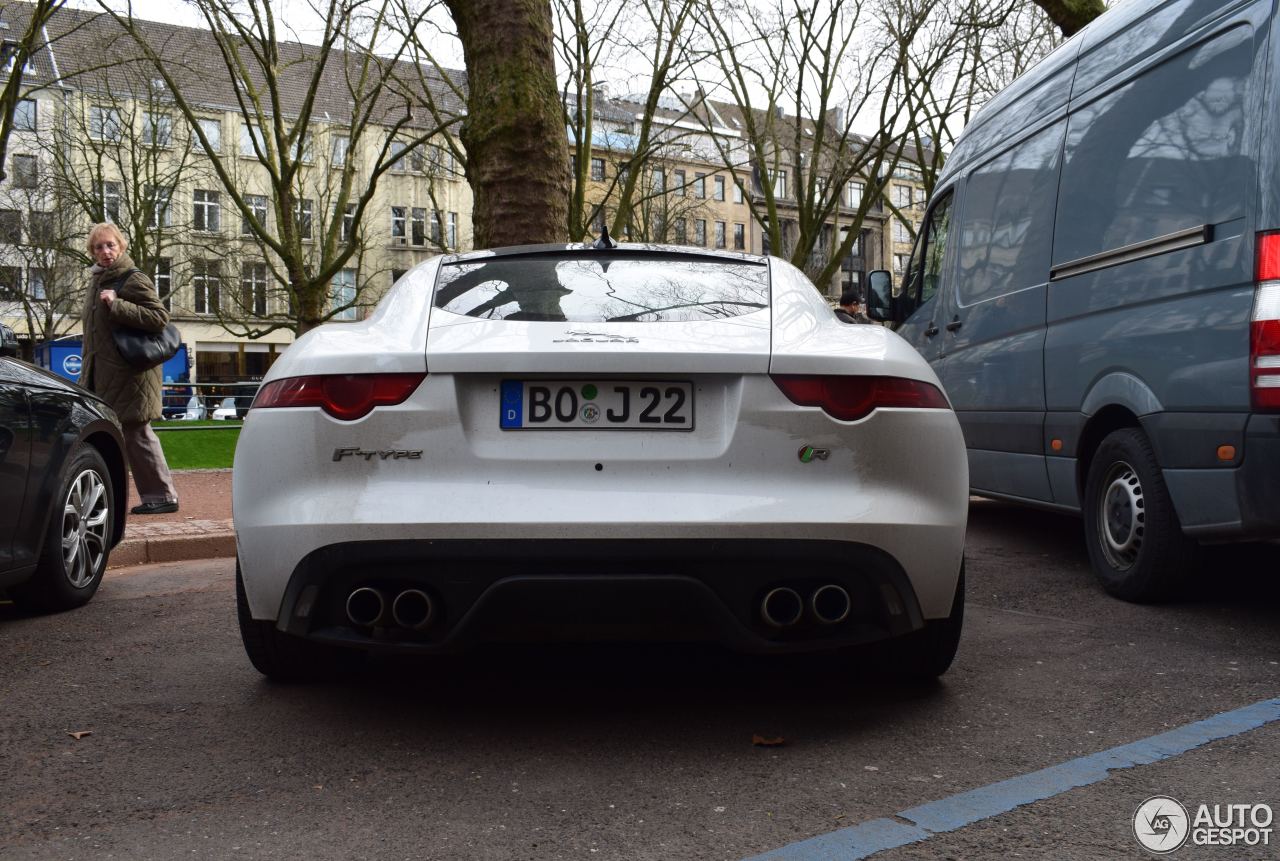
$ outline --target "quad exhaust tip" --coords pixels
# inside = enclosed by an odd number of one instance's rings
[[[800,595],[795,590],[788,587],[776,587],[768,592],[762,601],[760,610],[763,621],[772,628],[784,628],[796,624],[800,619],[804,610],[804,603]]]
[[[424,630],[429,626],[434,616],[435,609],[433,601],[427,593],[418,589],[405,589],[395,599],[392,606],[392,616],[396,623],[402,627],[413,630]]]
[[[346,610],[348,619],[356,626],[367,627],[375,625],[382,619],[385,612],[385,601],[380,591],[369,587],[361,587],[352,591],[346,602]]]
[[[827,584],[818,588],[811,597],[811,608],[814,615],[821,623],[829,625],[839,624],[849,617],[851,609],[851,601],[849,593],[841,586],[834,584]]]

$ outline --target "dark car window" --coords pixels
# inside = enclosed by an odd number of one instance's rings
[[[750,313],[768,306],[768,267],[762,262],[729,260],[595,257],[525,257],[470,260],[442,264],[435,293],[434,306],[453,313],[490,319],[579,322],[660,322],[722,319]]]

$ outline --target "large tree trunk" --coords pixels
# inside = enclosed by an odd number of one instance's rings
[[[563,114],[556,86],[550,0],[446,0],[463,45],[468,76],[468,113],[461,130],[461,140],[467,152],[467,177],[473,193],[475,248],[565,241],[568,220],[569,154]]]
[[[1105,0],[1034,0],[1046,13],[1054,24],[1058,26],[1065,37],[1070,37],[1106,10]]]

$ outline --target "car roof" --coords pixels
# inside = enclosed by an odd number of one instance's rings
[[[698,260],[755,265],[766,265],[767,257],[735,251],[726,251],[670,245],[638,243],[619,244],[610,248],[599,248],[589,243],[537,244],[502,247],[448,255],[443,258],[442,265],[452,265],[481,262],[488,259],[577,258],[598,256],[602,259],[652,260],[656,262],[667,260]]]

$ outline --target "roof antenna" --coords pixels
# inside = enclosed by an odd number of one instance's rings
[[[607,225],[603,224],[599,238],[593,243],[592,248],[600,250],[607,250],[616,248],[618,244],[609,236]]]

